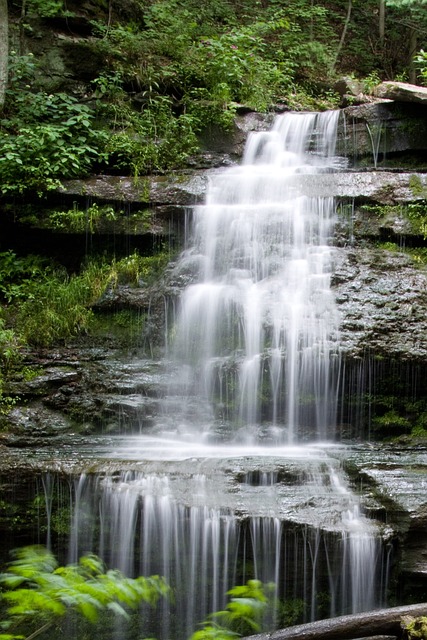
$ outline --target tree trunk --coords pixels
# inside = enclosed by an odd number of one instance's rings
[[[417,76],[416,69],[414,63],[414,57],[417,51],[418,47],[418,35],[416,30],[411,29],[410,37],[409,50],[409,64],[408,62],[409,70],[409,82],[416,85],[417,80]]]
[[[382,45],[384,44],[385,30],[385,0],[379,0],[379,36],[380,44]]]
[[[8,31],[8,9],[7,0],[0,0],[0,113],[3,109],[5,100],[5,96],[8,80],[8,56],[9,52]]]
[[[331,67],[331,72],[334,71],[340,54],[345,41],[346,35],[350,21],[351,17],[352,9],[352,0],[348,0],[347,13],[340,39],[334,61]]]
[[[380,635],[389,635],[401,637],[401,619],[405,616],[427,616],[427,603],[414,605],[404,606],[344,616],[291,627],[269,633],[263,633],[248,637],[246,640],[351,640],[357,638],[369,638]]]

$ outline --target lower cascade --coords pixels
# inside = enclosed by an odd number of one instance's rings
[[[188,282],[181,299],[168,348],[172,373],[162,412],[153,428],[120,442],[109,455],[112,471],[82,475],[71,488],[72,528],[69,544],[70,561],[91,550],[101,555],[111,565],[131,575],[162,574],[171,585],[175,596],[156,614],[145,613],[146,628],[119,632],[121,637],[187,638],[210,613],[225,608],[228,589],[254,578],[270,585],[271,603],[265,624],[270,630],[288,624],[385,606],[391,559],[378,524],[365,515],[342,467],[343,447],[334,444],[340,369],[339,319],[329,282],[335,253],[332,243],[336,205],[333,197],[308,196],[301,187],[311,175],[339,171],[346,162],[336,155],[336,133],[339,111],[319,114],[287,114],[277,117],[270,131],[250,134],[242,164],[213,175],[205,204],[194,208],[192,235],[173,272]]]

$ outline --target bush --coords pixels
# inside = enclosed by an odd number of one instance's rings
[[[151,285],[160,276],[170,259],[169,251],[163,250],[150,256],[142,256],[137,252],[119,260],[99,262],[93,261],[86,264],[80,274],[68,275],[66,271],[44,263],[36,255],[20,259],[12,252],[0,253],[0,293],[8,303],[4,310],[5,318],[14,329],[5,329],[0,319],[0,364],[4,366],[19,354],[20,344],[47,347],[60,340],[66,340],[82,333],[88,332],[92,326],[93,312],[91,308],[100,298],[109,286],[113,288],[119,284],[129,284],[133,286]]]
[[[65,94],[49,95],[40,93],[21,96],[23,100],[31,100],[40,121],[32,122],[29,118],[25,119],[18,113],[13,120],[3,121],[3,126],[0,132],[0,172],[1,190],[3,194],[18,193],[30,190],[40,193],[46,190],[57,188],[61,179],[80,177],[88,173],[94,162],[105,158],[103,149],[106,139],[105,133],[93,129],[93,115],[87,106],[78,103],[76,99]]]
[[[42,280],[34,282],[28,286],[26,299],[19,304],[15,311],[15,325],[17,330],[26,342],[33,345],[46,347],[59,340],[64,340],[89,330],[93,314],[90,307],[97,301],[104,291],[110,279],[110,274],[107,266],[93,264],[88,265],[80,275],[68,276],[64,271],[55,271],[48,275]]]
[[[0,578],[3,589],[1,598],[6,607],[6,617],[0,624],[5,633],[0,633],[0,640],[17,640],[23,638],[22,631],[31,638],[49,629],[60,619],[73,612],[92,623],[98,622],[101,612],[110,611],[119,616],[127,617],[127,610],[137,608],[140,603],[145,602],[154,606],[160,597],[168,596],[169,589],[164,580],[156,576],[148,577],[128,578],[118,571],[107,570],[100,559],[93,555],[81,557],[78,563],[60,567],[52,553],[41,547],[25,547],[14,552],[15,559]]]
[[[418,68],[424,85],[427,85],[427,52],[421,49],[415,57],[414,60],[415,66]]]
[[[12,51],[10,69],[10,81],[6,96],[5,116],[0,122],[0,180],[2,194],[21,193],[27,190],[41,192],[58,187],[60,179],[78,177],[86,174],[96,162],[100,162],[106,159],[104,148],[107,137],[105,132],[98,130],[94,127],[94,114],[87,105],[79,103],[75,97],[64,93],[50,94],[32,88],[36,71],[36,65],[32,56],[18,56]]]
[[[270,585],[264,585],[258,580],[250,580],[244,585],[235,587],[226,593],[232,597],[225,610],[213,613],[202,625],[202,629],[194,633],[189,640],[226,640],[238,637],[251,635],[261,630],[264,616],[268,608],[268,601],[267,594]]]

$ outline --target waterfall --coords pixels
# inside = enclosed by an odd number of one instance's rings
[[[271,629],[285,624],[370,609],[385,604],[384,550],[377,526],[364,515],[341,466],[340,453],[331,445],[335,435],[339,372],[339,320],[330,285],[334,256],[335,199],[308,196],[302,187],[310,176],[340,170],[344,161],[335,155],[338,111],[319,114],[286,114],[278,117],[270,131],[250,134],[242,165],[214,173],[205,204],[195,207],[191,237],[173,273],[190,282],[183,292],[168,349],[176,373],[162,402],[164,411],[153,428],[126,439],[109,453],[114,472],[81,476],[73,491],[70,560],[90,550],[101,554],[109,564],[131,575],[160,573],[171,585],[175,596],[140,633],[165,638],[187,638],[211,612],[225,608],[227,590],[254,577],[271,586],[272,602],[265,623]]]
[[[192,246],[183,255],[177,267],[178,272],[193,269],[195,281],[184,291],[176,327],[175,353],[180,365],[181,395],[186,398],[187,414],[181,410],[180,430],[194,430],[194,404],[190,398],[204,399],[212,412],[210,420],[228,421],[248,436],[272,434],[281,441],[292,443],[305,438],[325,440],[334,436],[338,366],[338,317],[329,285],[333,256],[331,241],[335,218],[335,205],[333,197],[308,197],[297,190],[295,178],[332,170],[340,163],[334,154],[339,111],[319,114],[288,113],[277,118],[270,132],[250,134],[242,165],[213,176],[205,204],[195,208]],[[174,405],[175,426],[177,413]]]
[[[340,473],[339,468],[327,469],[323,460],[313,460],[300,480],[301,487],[287,485],[272,473],[245,473],[229,494],[215,491],[213,484],[218,476],[220,486],[225,477],[222,469],[212,470],[211,474],[148,474],[137,471],[124,471],[105,476],[91,475],[81,477],[75,492],[70,543],[71,560],[75,561],[83,553],[94,551],[102,555],[109,564],[131,575],[163,575],[173,589],[173,600],[162,603],[160,616],[148,630],[159,638],[187,638],[210,613],[224,608],[227,601],[226,591],[255,577],[270,587],[271,606],[264,624],[270,629],[285,625],[293,609],[299,614],[296,620],[302,621],[366,610],[383,604],[386,585],[382,577],[383,549],[375,528],[360,514],[348,489],[337,491],[330,478]],[[306,501],[304,520],[314,519],[311,525],[300,523],[291,502],[302,503]]]

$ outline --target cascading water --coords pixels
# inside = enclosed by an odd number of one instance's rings
[[[250,136],[242,166],[214,176],[205,204],[194,209],[194,244],[183,256],[177,268],[186,271],[192,264],[198,272],[199,280],[184,291],[177,325],[176,348],[179,361],[187,366],[183,395],[197,400],[206,399],[216,418],[230,421],[250,434],[262,423],[268,424],[275,439],[290,443],[300,441],[302,435],[324,440],[333,436],[335,421],[335,400],[339,363],[337,355],[337,315],[329,285],[332,254],[330,242],[335,216],[334,198],[330,197],[308,197],[300,193],[292,179],[299,174],[319,173],[336,168],[335,141],[339,111],[320,114],[287,114],[278,118],[271,131]],[[194,427],[193,403],[189,403],[189,416],[182,415],[181,430]]]
[[[339,367],[338,319],[330,284],[335,206],[333,197],[310,197],[303,192],[299,178],[339,169],[343,162],[334,155],[338,111],[319,114],[287,114],[277,118],[271,131],[250,135],[242,165],[214,175],[205,205],[195,207],[193,239],[175,267],[175,274],[191,274],[191,284],[184,290],[174,332],[174,365],[178,373],[163,403],[165,411],[152,431],[127,440],[127,446],[116,450],[113,456],[138,464],[131,469],[101,476],[83,476],[74,492],[70,551],[72,561],[85,551],[97,551],[112,565],[130,573],[161,573],[176,590],[174,603],[165,604],[160,617],[148,630],[158,637],[187,638],[206,615],[225,606],[227,590],[253,577],[273,585],[274,602],[284,602],[305,620],[365,610],[384,604],[387,576],[383,569],[383,548],[375,525],[364,517],[341,468],[339,453],[324,442],[334,439]],[[285,624],[283,605],[275,604],[266,623],[271,627]]]

